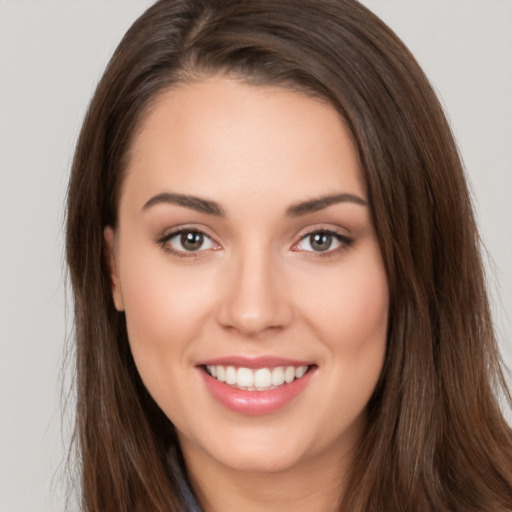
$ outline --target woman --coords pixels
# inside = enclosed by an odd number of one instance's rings
[[[78,142],[68,196],[67,253],[75,299],[78,397],[77,436],[81,459],[84,510],[390,510],[512,510],[512,436],[498,405],[500,393],[509,400],[493,335],[474,220],[459,157],[442,110],[421,70],[395,34],[355,0],[250,1],[187,0],[157,2],[133,25],[117,49],[94,95]]]

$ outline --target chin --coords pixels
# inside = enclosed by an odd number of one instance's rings
[[[231,450],[228,453],[224,453],[222,457],[217,457],[217,462],[229,468],[234,471],[253,474],[264,473],[263,474],[284,472],[300,465],[304,458],[301,454],[294,450],[284,450],[274,449],[270,451],[265,449],[259,449],[256,447],[250,450],[242,448]]]
[[[206,454],[211,463],[215,466],[222,466],[231,470],[247,473],[270,473],[288,470],[307,458],[308,454],[315,450],[311,445],[316,443],[308,443],[304,431],[300,437],[290,436],[289,427],[284,433],[281,428],[277,429],[262,424],[249,426],[244,422],[237,428],[219,428],[190,432],[186,435],[178,431],[178,435],[182,451],[191,454],[193,458],[201,458]]]

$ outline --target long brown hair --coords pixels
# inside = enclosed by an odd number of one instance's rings
[[[83,508],[89,512],[150,510],[154,511],[185,510],[166,457],[179,452],[173,426],[151,398],[139,378],[129,349],[124,316],[114,308],[103,234],[105,225],[116,226],[119,190],[134,134],[155,98],[173,85],[224,72],[248,83],[278,85],[325,99],[337,109],[351,132],[367,184],[373,219],[387,271],[391,303],[387,354],[381,379],[368,405],[369,422],[343,492],[343,511],[503,511],[512,509],[512,433],[500,411],[498,396],[510,404],[491,322],[476,227],[462,166],[449,126],[428,81],[407,48],[387,26],[355,0],[160,0],[135,22],[116,49],[89,107],[77,145],[69,187],[67,211],[67,256],[74,295],[76,350],[77,400],[76,436],[81,463]]]

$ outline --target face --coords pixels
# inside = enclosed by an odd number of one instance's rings
[[[348,456],[365,424],[365,408],[381,373],[385,351],[388,310],[388,289],[384,266],[371,219],[365,185],[352,142],[337,112],[324,102],[283,88],[257,87],[226,78],[213,77],[197,83],[183,85],[164,93],[145,119],[136,135],[120,199],[118,227],[104,230],[110,254],[115,307],[125,311],[131,350],[144,384],[175,427],[185,456],[227,468],[246,471],[280,471],[334,455]]]

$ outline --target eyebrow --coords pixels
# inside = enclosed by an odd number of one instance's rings
[[[217,203],[213,201],[204,199],[197,197],[188,195],[173,193],[161,193],[152,197],[144,204],[143,209],[144,210],[159,204],[172,204],[192,209],[202,213],[219,217],[224,217],[225,213],[221,206]]]
[[[224,217],[225,213],[223,209],[217,202],[189,195],[173,193],[160,193],[150,198],[143,206],[143,211],[159,204],[172,204],[192,209],[202,213],[218,217]],[[346,193],[325,196],[290,205],[285,214],[290,217],[298,217],[319,211],[335,204],[344,203],[351,203],[363,206],[367,206],[367,202],[359,196],[352,194]]]
[[[338,203],[351,203],[363,206],[367,206],[367,202],[357,195],[346,193],[341,194],[337,194],[325,196],[302,202],[290,206],[287,210],[287,216],[292,217],[297,217],[316,212]]]

